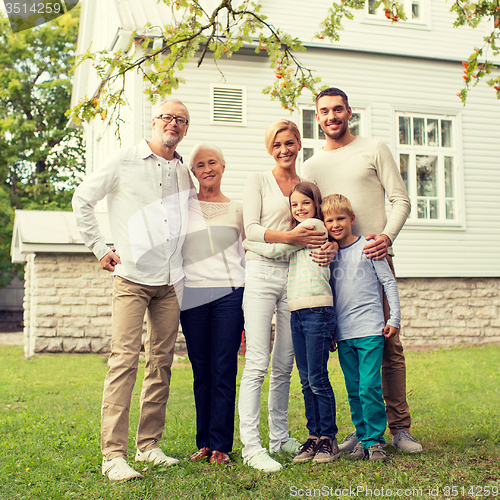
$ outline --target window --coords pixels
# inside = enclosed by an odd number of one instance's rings
[[[416,24],[422,24],[426,23],[424,6],[425,0],[402,0],[400,3],[402,4],[404,12],[407,18],[405,23]],[[386,18],[383,4],[377,7],[376,6],[377,0],[369,0],[366,2],[365,13],[367,19],[391,21]]]
[[[315,108],[303,108],[301,112],[302,154],[302,161],[309,159],[315,152],[320,150],[325,143],[325,134],[316,120],[315,114],[316,112]],[[365,110],[353,108],[352,116],[349,123],[349,127],[352,134],[356,136],[361,135],[366,136],[365,125]]]
[[[409,221],[426,223],[455,224],[460,224],[459,187],[459,161],[456,117],[449,116],[396,113],[398,129],[397,152],[397,159],[402,177],[404,181],[412,202],[412,211],[409,217]]]
[[[246,125],[246,95],[245,88],[241,87],[222,85],[212,85],[211,90],[211,123],[216,124],[237,125],[242,126]]]

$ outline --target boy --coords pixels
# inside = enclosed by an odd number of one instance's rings
[[[392,273],[385,259],[379,260],[368,259],[362,252],[366,242],[365,237],[352,235],[352,225],[355,219],[351,204],[347,198],[338,193],[324,198],[321,206],[324,216],[324,222],[329,234],[339,245],[339,250],[331,266],[331,279],[334,292],[337,323],[334,339],[338,347],[339,359],[344,376],[351,412],[352,421],[355,426],[358,443],[348,458],[357,460],[364,459],[385,461],[388,459],[383,448],[385,442],[383,437],[387,423],[380,376],[384,343],[384,337],[390,338],[399,332],[400,320],[399,300],[397,286]],[[382,306],[382,285],[388,300],[392,315],[385,325]]]

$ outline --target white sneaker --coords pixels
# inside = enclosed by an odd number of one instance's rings
[[[405,452],[410,453],[419,453],[423,451],[422,445],[419,443],[418,439],[411,435],[408,430],[402,430],[392,436],[392,444],[396,447]]]
[[[102,474],[108,477],[109,481],[127,481],[134,478],[141,478],[142,475],[129,466],[126,461],[123,457],[117,457],[110,460],[103,460],[102,465]]]
[[[135,457],[135,461],[138,462],[145,461],[149,463],[153,462],[156,466],[157,465],[169,466],[178,464],[180,460],[170,457],[166,456],[164,452],[158,447],[156,447],[149,450],[142,452],[138,449]]]
[[[280,471],[282,467],[280,463],[271,458],[266,450],[262,450],[253,455],[249,460],[245,459],[243,462],[255,469],[260,470],[266,472],[275,472]]]

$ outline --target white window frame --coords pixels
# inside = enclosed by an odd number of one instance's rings
[[[383,4],[379,6],[375,13],[370,13],[370,0],[366,0],[365,5],[364,16],[365,22],[376,24],[391,25],[396,27],[424,29],[430,29],[430,5],[428,0],[402,0],[403,9],[407,19],[406,21],[393,22],[389,19],[385,17],[384,8]],[[412,18],[412,4],[418,2],[421,12],[419,18]]]
[[[299,115],[297,121],[302,138],[302,148],[299,157],[299,167],[304,163],[304,153],[306,149],[312,149],[314,154],[321,150],[325,144],[326,141],[319,125],[314,116],[314,138],[309,138],[304,136],[304,111],[313,112],[315,117],[316,110],[315,105],[301,105],[299,108]],[[358,106],[352,107],[353,115],[357,114],[360,116],[359,131],[356,135],[367,137],[371,136],[369,125],[370,121],[370,105]],[[323,137],[320,135],[320,130],[323,135]]]
[[[407,178],[406,183],[412,207],[411,212],[404,227],[448,229],[465,229],[465,200],[463,190],[463,164],[461,152],[461,119],[460,114],[440,113],[435,110],[431,112],[394,110],[394,142],[395,160],[401,172],[401,155],[409,155]],[[417,156],[436,156],[437,180],[437,196],[418,196],[417,187]],[[414,145],[413,130],[413,118],[424,119],[426,142],[428,142],[427,119],[438,120],[439,126],[438,136],[440,145]],[[429,201],[435,198],[438,202],[438,218],[419,218],[419,202]],[[445,191],[445,157],[453,157],[453,197],[447,197]],[[412,124],[410,135],[411,144],[400,144],[399,117],[409,118]],[[451,147],[442,146],[441,120],[451,121],[452,129],[451,138],[452,142]],[[455,219],[446,219],[446,200],[454,200]],[[430,215],[430,204],[426,205]]]
[[[246,87],[239,85],[217,84],[210,84],[210,124],[214,125],[243,126],[247,126],[247,104]],[[241,91],[242,98],[241,107],[241,121],[216,119],[215,114],[215,89],[226,89],[229,91]]]

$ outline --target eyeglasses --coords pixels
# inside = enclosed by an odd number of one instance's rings
[[[182,117],[170,115],[168,114],[162,114],[154,118],[160,119],[166,123],[168,124],[169,123],[173,120],[175,120],[176,124],[180,125],[184,125],[184,126],[188,124],[188,120]]]

